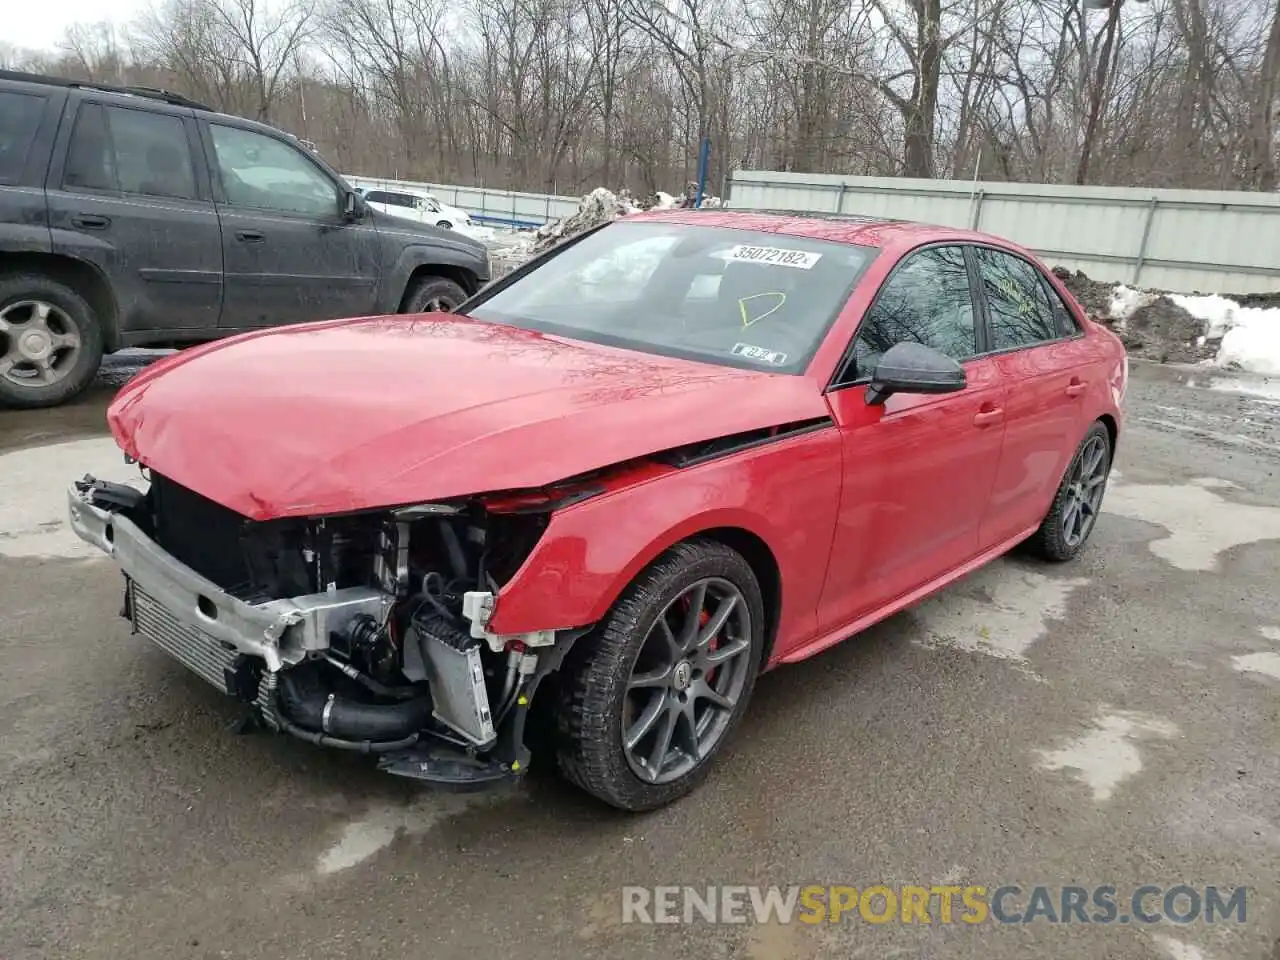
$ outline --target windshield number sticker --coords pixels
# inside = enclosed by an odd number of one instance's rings
[[[780,351],[773,351],[754,345],[736,342],[732,349],[732,354],[774,366],[783,366],[787,361],[787,354]]]
[[[821,259],[822,254],[798,250],[750,245],[736,245],[727,252],[727,260],[732,261],[780,265],[809,270]]]

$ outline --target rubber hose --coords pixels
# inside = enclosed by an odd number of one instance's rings
[[[390,741],[402,739],[422,728],[431,715],[431,698],[427,696],[388,705],[367,704],[328,693],[321,689],[302,690],[288,672],[282,674],[279,688],[281,711],[285,717],[303,729],[351,741]]]

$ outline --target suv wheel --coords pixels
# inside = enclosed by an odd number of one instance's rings
[[[467,296],[463,288],[453,281],[438,277],[426,277],[416,282],[406,297],[402,313],[450,312],[465,300]]]
[[[101,326],[91,307],[76,291],[62,283],[37,274],[20,274],[0,278],[0,403],[15,407],[32,408],[53,406],[71,399],[86,388],[99,368],[103,353],[103,340]]]

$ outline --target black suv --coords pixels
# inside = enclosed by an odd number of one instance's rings
[[[0,404],[27,407],[53,406],[77,394],[93,379],[103,354],[131,346],[174,346],[280,324],[364,315],[451,309],[489,280],[486,247],[461,234],[378,214],[334,170],[290,135],[265,125],[221,114],[180,96],[146,88],[120,88],[0,71]]]

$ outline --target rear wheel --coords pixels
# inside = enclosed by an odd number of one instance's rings
[[[431,276],[417,281],[406,297],[402,313],[451,312],[466,299],[467,295],[463,288],[453,281],[444,278]]]
[[[1029,543],[1032,549],[1044,559],[1060,562],[1072,559],[1078,554],[1092,532],[1100,512],[1110,468],[1110,439],[1106,426],[1095,421],[1082,441],[1067,469],[1049,512]]]
[[[437,223],[438,227],[445,229],[452,229],[453,225],[450,221],[446,220],[442,220]]]
[[[0,403],[16,407],[33,408],[53,406],[69,400],[86,388],[99,368],[103,353],[103,336],[98,318],[83,297],[66,285],[39,274],[18,274],[0,279]]]
[[[738,553],[717,541],[699,540],[676,545],[644,572],[625,592],[593,635],[576,643],[561,673],[556,719],[559,769],[572,783],[619,809],[637,811],[657,808],[690,791],[706,774],[712,759],[728,740],[747,707],[759,670],[763,644],[764,611],[760,587],[750,567]]]

